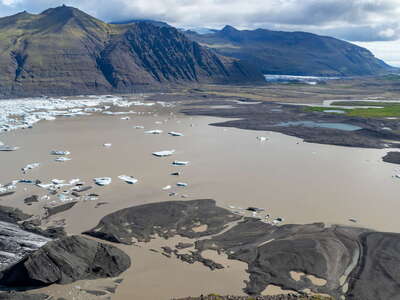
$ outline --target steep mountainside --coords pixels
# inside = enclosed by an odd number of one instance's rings
[[[49,9],[38,15],[33,15],[25,12],[0,19],[0,96],[18,95],[23,96],[62,94],[66,95],[80,93],[129,92],[169,83],[196,82],[228,83],[263,81],[261,74],[236,59],[222,57],[188,39],[175,28],[159,27],[145,22],[118,25],[105,23],[90,16],[75,8],[63,6]]]
[[[240,59],[245,60],[259,67],[260,71],[267,74],[334,76],[374,75],[394,70],[389,65],[378,59],[368,50],[350,43],[333,38],[304,32],[281,32],[262,29],[241,31],[227,25],[222,30],[202,35],[192,31],[186,31],[185,34],[191,39],[216,50],[220,54]]]

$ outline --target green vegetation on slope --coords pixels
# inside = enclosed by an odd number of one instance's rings
[[[396,117],[400,117],[400,103],[378,102],[369,102],[367,101],[363,102],[341,101],[343,102],[337,101],[339,102],[333,102],[332,105],[345,106],[376,106],[376,108],[364,108],[344,109],[340,108],[339,110],[344,111],[347,116],[353,116],[369,118],[377,118]],[[335,110],[338,108],[322,107],[306,107],[305,110],[307,111],[324,112],[327,110]],[[329,113],[337,113],[335,112],[326,112]]]

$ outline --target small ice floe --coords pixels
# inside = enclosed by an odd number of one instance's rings
[[[60,185],[65,183],[65,180],[56,179],[52,179],[51,182],[56,185]]]
[[[183,134],[178,132],[175,132],[171,131],[173,132],[168,132],[168,134],[175,137],[184,136]]]
[[[162,157],[171,156],[174,152],[175,154],[175,150],[165,150],[163,151],[153,152],[152,154],[157,157]]]
[[[61,156],[63,157],[58,157],[58,158],[54,160],[57,162],[64,162],[69,161],[72,159],[70,158],[65,157]]]
[[[136,129],[143,129],[146,127],[139,125],[134,127]]]
[[[256,139],[262,142],[266,141],[267,139],[267,137],[261,136],[257,136]]]
[[[163,131],[158,129],[154,130],[150,130],[145,132],[147,134],[159,134],[163,133]]]
[[[155,124],[160,125],[163,123],[160,121],[156,121]]]
[[[0,151],[8,152],[13,151],[15,151],[19,149],[19,147],[6,145],[0,145]]]
[[[277,225],[283,222],[285,220],[283,218],[279,217],[275,219],[272,221],[272,222],[273,225]]]
[[[236,207],[231,205],[227,206],[231,209],[236,209]]]
[[[118,178],[124,181],[129,184],[134,184],[138,182],[138,179],[135,178],[131,176],[125,175],[121,175],[119,176],[118,177]]]
[[[179,187],[186,187],[189,185],[186,183],[182,182],[178,182],[176,185]]]
[[[75,178],[77,179],[71,179],[69,182],[70,185],[75,185],[79,183],[83,184],[79,178]]]
[[[4,186],[3,187],[0,183],[0,197],[10,195],[16,192],[16,185],[14,184],[8,184]]]
[[[93,179],[96,184],[100,186],[104,186],[109,185],[112,181],[113,180],[109,177],[101,177],[99,178],[95,178]]]
[[[22,169],[22,170],[25,174],[28,170],[31,170],[40,166],[40,164],[38,163],[32,163],[30,164],[29,164],[23,168]]]
[[[189,164],[189,161],[173,161],[172,165],[177,166],[185,166]]]
[[[66,156],[70,154],[70,152],[68,151],[56,150],[54,150],[50,152],[51,155],[55,155]]]
[[[357,223],[357,219],[353,218],[349,218],[349,220],[350,222]]]
[[[168,190],[172,188],[172,186],[170,185],[168,185],[164,187],[163,186],[162,190]]]
[[[106,143],[102,145],[105,147],[110,147],[113,145],[110,143]]]
[[[124,120],[130,120],[130,117],[126,116],[128,117],[122,117],[119,119]]]

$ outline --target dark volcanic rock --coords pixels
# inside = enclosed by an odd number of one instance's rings
[[[333,300],[332,298],[326,297],[317,296],[297,295],[291,294],[285,295],[263,296],[252,297],[246,296],[234,296],[230,295],[228,296],[224,296],[212,294],[212,295],[196,297],[190,297],[186,298],[174,299],[172,300]]]
[[[117,276],[130,267],[130,258],[124,252],[113,246],[104,244],[79,236],[73,236],[50,242],[43,247],[28,256],[21,261],[4,271],[0,284],[8,286],[43,286],[55,283],[64,284],[70,283],[79,280],[90,279],[94,279]]]
[[[351,275],[348,294],[345,299],[356,300],[398,299],[400,294],[400,271],[399,267],[400,263],[400,234],[390,233],[383,233],[375,232],[362,235],[362,249],[363,255],[357,268]]]
[[[391,151],[393,152],[389,152],[382,158],[384,162],[386,162],[396,164],[400,164],[400,152],[395,152]]]
[[[46,207],[47,213],[47,217],[49,217],[62,212],[66,211],[70,209],[77,204],[77,201],[73,201],[75,202],[70,202],[56,206],[48,207]]]
[[[0,293],[0,300],[49,300],[54,299],[49,296],[44,294],[31,294],[16,292],[3,292],[5,293]]]
[[[34,203],[39,201],[38,198],[38,196],[37,195],[33,195],[30,197],[28,197],[24,199],[24,203],[28,205],[32,205]]]
[[[0,206],[0,221],[15,223],[29,219],[32,216],[22,212],[20,209],[9,207],[4,206]]]
[[[140,241],[149,241],[153,235],[157,234],[162,237],[168,238],[177,235],[193,238],[215,234],[221,232],[228,223],[240,219],[241,217],[233,214],[227,210],[216,206],[215,200],[204,200],[180,201],[174,201],[141,205],[120,210],[104,217],[97,226],[85,234],[115,242],[128,244],[132,244],[132,237]],[[200,224],[207,225],[207,230],[200,232],[195,231],[192,229]]]
[[[226,252],[230,259],[236,259],[246,262],[249,266],[250,280],[246,289],[246,293],[258,295],[270,284],[281,286],[285,289],[299,291],[307,288],[317,293],[329,294],[338,298],[343,294],[339,280],[345,273],[347,268],[351,265],[354,258],[358,258],[360,251],[358,239],[360,234],[367,230],[337,226],[325,228],[324,224],[294,225],[286,225],[278,227],[263,223],[256,220],[246,220],[224,233],[207,240],[201,240],[196,243],[196,248],[201,251],[207,249],[221,250]],[[323,286],[315,286],[310,280],[304,279],[297,281],[290,277],[290,271],[302,272],[327,280],[327,284]]]

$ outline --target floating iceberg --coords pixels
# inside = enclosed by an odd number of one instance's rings
[[[65,156],[70,154],[70,152],[68,151],[56,150],[54,150],[49,153],[52,155],[58,155]]]
[[[144,132],[147,134],[159,134],[163,133],[163,131],[158,129],[154,130],[152,130]]]
[[[177,166],[185,166],[189,164],[189,161],[173,161],[172,165]]]
[[[56,179],[52,179],[51,181],[52,183],[58,185],[66,183],[65,182],[65,180]]]
[[[57,162],[64,162],[72,160],[70,159],[72,158],[62,157],[58,157],[58,158],[54,160]]]
[[[4,145],[0,145],[0,151],[15,151],[19,149],[19,147]]]
[[[261,136],[257,136],[256,138],[260,141],[262,142],[267,140],[267,137]]]
[[[29,170],[31,170],[40,166],[40,164],[38,163],[33,163],[29,164],[23,168],[22,169],[22,170],[24,173],[28,171]]]
[[[143,129],[146,127],[139,125],[134,127],[136,129]]]
[[[156,152],[151,153],[155,156],[160,157],[164,157],[172,155],[174,152],[175,154],[175,150],[166,150],[162,151]]]
[[[93,179],[96,184],[100,186],[102,186],[109,185],[112,181],[113,180],[109,177],[102,177],[98,178],[95,178]]]
[[[186,187],[189,185],[187,183],[179,182],[176,184],[178,187]]]
[[[168,190],[172,188],[172,186],[170,185],[168,185],[164,187],[163,186],[162,190]]]
[[[122,117],[119,119],[124,120],[130,120],[130,117]]]
[[[126,183],[133,184],[137,183],[138,181],[139,180],[131,176],[125,175],[121,175],[119,176],[118,177],[118,178],[126,182]]]
[[[168,134],[172,136],[177,136],[175,137],[181,136],[185,136],[181,133],[177,132],[169,132]]]
[[[110,143],[106,143],[102,145],[105,147],[110,147],[113,145]]]

